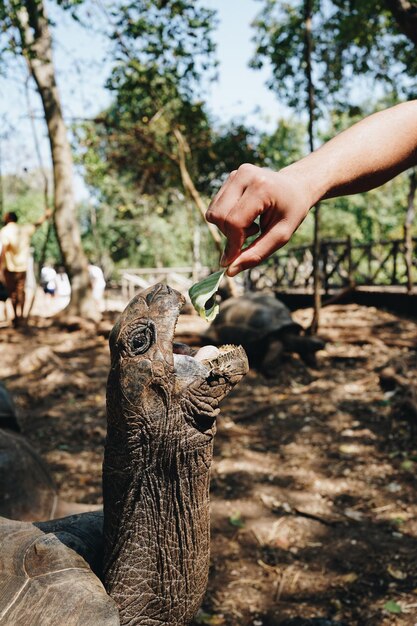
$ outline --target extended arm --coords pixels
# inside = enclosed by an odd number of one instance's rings
[[[410,101],[372,115],[338,135],[309,156],[277,172],[273,172],[246,163],[232,173],[213,200],[207,212],[207,220],[217,225],[227,238],[226,248],[222,260],[222,265],[229,265],[228,274],[232,276],[245,269],[256,265],[287,242],[306,216],[310,208],[322,199],[361,192],[377,187],[406,169],[417,164],[417,101]],[[260,231],[260,234],[252,244],[242,251],[242,247],[247,237]],[[260,216],[260,229],[253,221]]]
[[[46,209],[44,213],[34,224],[35,228],[37,228],[41,226],[44,222],[52,216],[52,212],[51,209]]]

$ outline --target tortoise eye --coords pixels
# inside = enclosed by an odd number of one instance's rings
[[[145,353],[149,349],[152,344],[154,340],[154,330],[152,326],[147,326],[135,330],[131,335],[128,342],[129,348],[130,353],[134,356]]]

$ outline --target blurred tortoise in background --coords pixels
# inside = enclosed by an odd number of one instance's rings
[[[57,491],[48,469],[42,459],[29,442],[20,432],[20,427],[17,420],[14,405],[10,395],[4,385],[0,383],[0,515],[13,519],[26,520],[43,520],[50,519],[55,516],[58,500]]]
[[[58,491],[47,465],[33,447],[27,438],[22,435],[11,396],[4,385],[0,382],[0,516],[16,520],[35,521],[49,520],[63,516],[101,508],[100,506],[66,501],[58,497]]]
[[[15,432],[20,432],[20,427],[17,420],[15,408],[12,399],[5,386],[0,381],[0,429],[7,429],[11,430]]]
[[[218,344],[234,344],[243,346],[248,356],[250,365],[259,370],[267,377],[275,376],[284,352],[296,352],[309,365],[315,365],[315,353],[319,350],[324,348],[324,342],[318,337],[304,335],[302,326],[294,321],[288,308],[280,301],[271,295],[262,293],[249,293],[242,296],[228,299],[221,304],[219,313],[204,336],[206,341]]]

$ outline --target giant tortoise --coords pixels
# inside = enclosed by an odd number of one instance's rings
[[[111,366],[107,386],[107,432],[103,468],[104,513],[87,513],[49,522],[29,523],[0,519],[0,626],[111,626],[120,624],[127,626],[185,626],[195,614],[206,588],[209,557],[209,476],[218,404],[248,370],[247,358],[242,347],[205,348],[194,356],[174,353],[173,336],[183,297],[166,285],[157,285],[138,294],[125,309],[110,334]]]
[[[217,344],[230,343],[242,345],[247,353],[251,366],[258,369],[266,376],[276,376],[283,352],[297,352],[307,363],[313,363],[313,354],[324,347],[324,342],[316,336],[304,336],[302,327],[292,319],[289,309],[280,301],[271,295],[262,293],[248,293],[242,296],[230,298],[221,303],[219,313],[206,333],[205,341]]]

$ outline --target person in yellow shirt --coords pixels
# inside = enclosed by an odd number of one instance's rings
[[[19,225],[16,213],[12,212],[6,213],[4,217],[4,226],[0,231],[0,244],[1,248],[0,259],[0,269],[2,270],[7,290],[13,306],[15,316],[14,321],[14,326],[18,326],[24,315],[26,274],[30,255],[30,245],[31,239],[37,227],[44,223],[44,221],[50,217],[50,213],[48,210],[39,221],[33,224],[29,224]]]

